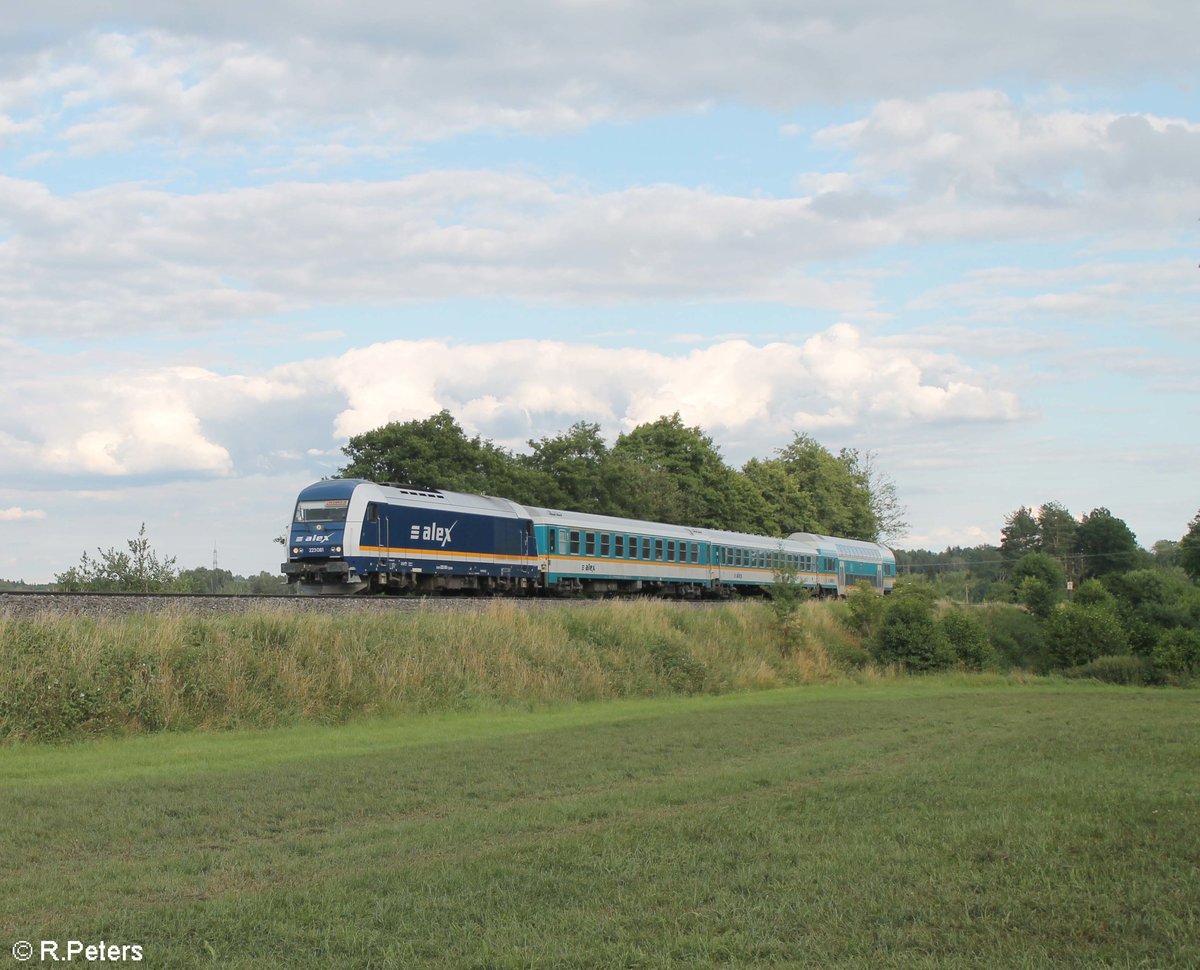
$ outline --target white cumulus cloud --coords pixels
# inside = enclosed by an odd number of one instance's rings
[[[801,343],[754,344],[744,340],[725,341],[678,356],[656,352],[530,340],[461,346],[439,341],[393,341],[350,352],[338,360],[334,376],[349,405],[336,417],[336,434],[349,437],[390,421],[411,420],[445,407],[481,433],[517,446],[528,436],[558,431],[577,419],[593,420],[615,433],[678,411],[686,422],[700,425],[719,438],[728,433],[768,450],[787,442],[793,430],[836,427],[1016,420],[1023,412],[1015,393],[989,384],[954,357],[917,349],[901,350],[889,343],[867,338],[852,326],[840,324]]]
[[[26,509],[16,506],[4,509],[0,509],[0,521],[40,520],[45,518],[46,514],[44,510],[36,509]]]

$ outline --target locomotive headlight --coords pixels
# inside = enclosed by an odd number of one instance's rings
[[[299,554],[301,550],[300,547],[293,547],[291,551],[292,551],[293,554]]]
[[[341,553],[343,548],[339,545],[333,547],[332,551],[336,553]]]

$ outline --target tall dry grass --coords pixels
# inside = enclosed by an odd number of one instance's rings
[[[799,627],[785,638],[761,603],[741,603],[696,610],[641,600],[532,611],[501,601],[480,612],[460,613],[429,609],[411,613],[356,615],[292,614],[283,609],[229,617],[158,614],[97,620],[79,617],[0,618],[0,739],[45,741],[118,733],[281,725],[302,720],[337,722],[356,716],[399,711],[437,711],[499,706],[527,706],[675,693],[715,693],[835,680],[858,661],[861,648],[822,604],[806,603],[791,621]]]

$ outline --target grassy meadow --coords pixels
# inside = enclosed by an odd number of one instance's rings
[[[74,940],[142,945],[147,967],[667,967],[768,966],[894,968],[1188,967],[1200,965],[1200,696],[1191,691],[942,676],[870,683],[564,705],[544,710],[480,710],[361,719],[342,725],[111,738],[71,745],[11,745],[0,751],[0,923],[4,953],[15,940]]]
[[[761,602],[690,609],[650,601],[525,611],[503,601],[478,612],[299,614],[0,617],[0,954],[21,940],[140,945],[146,967],[433,968],[802,966],[872,968],[1200,967],[1200,692],[1115,686],[1013,673],[906,676],[870,665],[861,641],[827,604],[805,603],[786,626]]]

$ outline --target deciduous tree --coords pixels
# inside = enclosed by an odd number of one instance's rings
[[[1072,557],[1074,553],[1078,522],[1065,506],[1060,503],[1052,501],[1044,504],[1038,509],[1037,518],[1039,535],[1038,550],[1061,562],[1069,578],[1075,579],[1077,574]]]
[[[864,476],[855,468],[846,453],[839,459],[808,434],[799,433],[789,445],[777,452],[777,459],[796,483],[798,490],[810,498],[819,532],[847,537],[873,540],[878,532],[878,526],[871,508],[871,496]]]
[[[450,413],[444,410],[425,419],[391,423],[353,437],[342,451],[351,460],[338,472],[341,477],[420,485],[453,491],[498,495],[518,501],[537,502],[545,483],[539,482],[536,470],[523,468],[508,451],[477,435],[469,438]]]
[[[541,504],[551,507],[600,514],[610,513],[613,509],[605,474],[605,465],[609,457],[609,450],[600,433],[599,423],[577,422],[566,431],[553,436],[529,441],[530,453],[518,459],[542,477],[546,487]]]
[[[1076,551],[1081,559],[1081,571],[1084,576],[1101,576],[1134,569],[1138,561],[1138,549],[1135,536],[1123,520],[1116,517],[1106,508],[1101,507],[1084,516],[1076,533]]]
[[[1187,574],[1195,581],[1200,581],[1200,510],[1191,521],[1187,531],[1180,541],[1178,554],[1180,564]]]
[[[1001,532],[1002,536],[1000,550],[1002,559],[1007,566],[1011,566],[1028,553],[1037,551],[1040,540],[1040,531],[1032,509],[1022,506],[1007,516]]]
[[[711,438],[698,427],[686,427],[677,413],[640,426],[618,438],[611,451],[616,467],[629,474],[637,470],[630,483],[635,487],[614,500],[639,518],[649,518],[653,515],[636,514],[638,509],[653,511],[669,498],[672,517],[665,520],[687,525],[751,532],[765,516],[765,507],[760,496],[735,471],[725,464]],[[662,496],[646,492],[646,485],[666,490]]]

